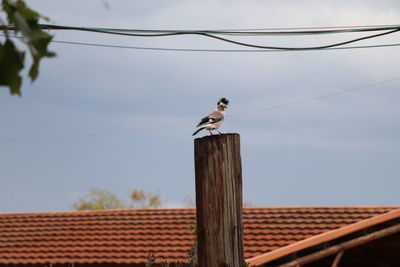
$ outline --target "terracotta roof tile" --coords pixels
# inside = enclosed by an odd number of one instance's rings
[[[34,213],[0,213],[0,264],[93,263],[144,263],[149,253],[154,253],[158,261],[181,262],[187,262],[187,252],[194,243],[195,209],[151,209],[149,210],[120,210],[77,212]],[[244,220],[244,240],[245,258],[251,258],[278,249],[285,247],[313,236],[346,226],[393,210],[399,207],[269,207],[267,208],[244,208],[243,214]]]

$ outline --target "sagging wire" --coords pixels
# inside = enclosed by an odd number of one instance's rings
[[[264,49],[281,50],[297,50],[301,51],[306,50],[315,50],[331,48],[348,44],[356,42],[363,40],[374,38],[390,34],[400,31],[400,28],[394,30],[383,33],[367,36],[350,40],[343,42],[327,45],[322,46],[304,47],[283,47],[267,46],[257,45],[246,43],[235,41],[230,39],[224,38],[209,34],[198,34],[205,36],[216,39],[226,42],[231,43],[242,46]]]
[[[190,122],[186,122],[171,124],[161,125],[163,126],[141,128],[126,130],[106,132],[95,133],[81,134],[74,134],[54,136],[31,137],[19,138],[1,138],[0,142],[15,142],[34,141],[41,140],[62,139],[66,139],[84,137],[108,136],[134,133],[152,131],[182,126],[191,125],[195,125],[196,122],[192,121]],[[332,97],[338,95],[344,94],[380,85],[398,80],[400,80],[400,77],[390,79],[381,81],[361,86],[343,90],[335,91],[330,93],[317,96],[300,100],[290,102],[282,104],[260,108],[242,112],[227,115],[227,117],[236,117],[248,115],[255,113],[264,112],[272,110],[279,109],[291,106],[296,105],[304,104],[317,101],[326,98]]]
[[[277,52],[291,52],[314,51],[321,51],[321,49],[288,50],[258,49],[259,50],[253,49],[209,49],[187,48],[173,48],[153,47],[133,46],[117,45],[94,43],[59,40],[52,40],[51,43],[56,43],[74,45],[89,46],[94,47],[117,48],[127,49],[142,50],[160,51],[181,52],[206,52],[229,53],[254,53]],[[336,47],[326,48],[322,51],[337,50],[362,49],[370,48],[374,48],[395,47],[400,46],[400,43],[394,43],[392,44],[369,45],[359,46],[354,46]],[[9,38],[13,38],[24,39],[25,37],[13,35],[8,35]],[[0,36],[6,36],[4,35],[0,34]]]
[[[224,30],[226,31],[206,30],[152,30],[130,29],[101,28],[89,27],[81,27],[61,25],[45,24],[41,24],[40,27],[44,30],[69,30],[95,32],[97,33],[128,36],[135,37],[161,37],[183,35],[198,35],[241,46],[251,47],[258,49],[287,50],[313,50],[331,48],[348,44],[395,33],[400,31],[400,25],[395,25],[359,28],[335,29],[315,30],[303,31],[305,30],[289,31],[252,31],[248,30],[244,31]],[[369,31],[386,31],[383,33],[375,34],[328,45],[305,47],[286,47],[274,46],[258,45],[249,43],[241,42],[223,37],[218,36],[221,35],[252,36],[279,35],[304,35],[327,34],[339,33],[358,32],[366,32]],[[12,25],[1,25],[0,30],[14,30]]]
[[[205,34],[226,35],[249,36],[279,35],[298,35],[321,34],[344,33],[375,31],[386,31],[400,29],[400,25],[387,25],[365,26],[366,27],[358,26],[346,26],[345,28],[335,27],[327,27],[323,30],[317,30],[309,28],[313,30],[307,30],[307,28],[293,28],[294,30],[285,30],[285,28],[258,30],[249,29],[239,30],[230,29],[222,30],[156,30],[134,29],[103,28],[95,27],[83,27],[59,25],[47,24],[41,24],[41,29],[54,30],[74,30],[98,32],[103,33],[126,34],[130,34],[130,36],[145,37],[154,37],[175,35],[194,34]],[[320,29],[325,27],[316,27]]]

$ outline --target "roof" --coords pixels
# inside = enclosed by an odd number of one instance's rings
[[[194,243],[195,209],[156,209],[132,210],[117,210],[70,212],[30,213],[0,213],[0,264],[57,264],[70,263],[83,264],[103,263],[132,264],[145,262],[149,253],[154,253],[157,261],[180,262],[188,262],[187,254]],[[302,247],[325,241],[394,217],[400,217],[400,207],[261,207],[257,208],[243,208],[245,258],[258,264],[292,252]]]
[[[356,222],[347,225],[328,231],[306,238],[290,244],[251,258],[247,259],[247,261],[251,266],[255,266],[270,262],[279,258],[290,254],[299,252],[300,250],[312,247],[316,245],[324,243],[347,235],[367,228],[376,225],[395,219],[400,218],[400,209],[395,209],[379,215],[378,215]]]

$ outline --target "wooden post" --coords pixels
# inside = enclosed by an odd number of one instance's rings
[[[196,202],[198,257],[199,267],[242,267],[244,263],[243,248],[242,200],[242,176],[240,150],[240,138],[239,134],[221,134],[194,139],[195,166],[196,186]]]

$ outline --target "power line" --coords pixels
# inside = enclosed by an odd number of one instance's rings
[[[349,29],[347,30],[365,28],[371,29],[373,28],[394,27],[399,27],[400,25],[396,24],[385,24],[383,25],[372,25],[342,26],[326,26],[304,27],[286,27],[264,28],[251,28],[243,29],[245,28],[237,29],[224,29],[214,30],[217,31],[298,31],[303,30],[301,31],[310,30],[318,30],[325,29],[323,30],[340,29]]]
[[[254,113],[263,112],[267,111],[286,107],[296,105],[303,104],[320,100],[326,98],[334,96],[348,93],[368,88],[384,84],[390,82],[398,80],[400,80],[400,77],[399,77],[391,79],[382,81],[358,87],[337,91],[330,93],[314,97],[296,101],[291,102],[273,106],[261,108],[243,112],[237,113],[230,115],[231,116],[240,116]]]
[[[179,48],[170,48],[152,47],[132,46],[114,45],[94,43],[77,42],[69,41],[59,41],[55,40],[51,42],[58,43],[76,45],[91,46],[96,47],[119,48],[130,49],[143,50],[162,51],[185,52],[207,52],[228,53],[232,52],[233,53],[250,53],[281,52],[293,52],[310,51],[321,50],[319,49],[293,50],[275,50],[267,49],[263,50],[237,49],[201,49]],[[400,46],[400,43],[393,44],[370,45],[360,46],[338,47],[323,49],[326,50],[340,50],[357,49],[374,48],[395,47]]]
[[[198,34],[205,36],[216,39],[226,42],[231,43],[242,46],[264,49],[289,50],[297,50],[301,51],[306,50],[314,50],[325,49],[340,46],[351,43],[357,42],[363,40],[374,38],[382,36],[391,34],[400,31],[400,29],[397,29],[383,33],[367,36],[350,40],[344,42],[336,43],[328,45],[321,46],[307,47],[281,47],[269,46],[257,45],[241,42],[235,41],[230,39],[224,38],[209,34]]]
[[[236,45],[262,49],[287,50],[306,50],[323,49],[335,47],[364,40],[378,37],[391,34],[400,31],[400,25],[393,26],[376,27],[345,29],[322,30],[304,31],[290,31],[270,32],[228,31],[216,31],[208,30],[204,31],[188,30],[185,31],[181,30],[176,31],[168,30],[163,31],[159,30],[146,30],[124,29],[91,28],[83,27],[76,27],[56,25],[43,25],[41,26],[47,29],[66,29],[75,30],[92,31],[101,33],[122,35],[140,37],[158,37],[178,35],[198,35],[219,40],[225,42],[231,43]],[[241,42],[217,36],[220,34],[250,35],[261,35],[272,34],[276,35],[289,34],[321,34],[332,33],[355,32],[360,32],[362,31],[386,31],[386,32],[354,39],[343,42],[323,46],[305,47],[282,47],[259,45]]]
[[[41,24],[40,27],[46,30],[69,30],[95,32],[97,33],[128,36],[135,37],[161,37],[183,35],[198,35],[237,45],[261,49],[288,50],[308,50],[323,49],[341,46],[351,43],[357,42],[368,39],[375,38],[395,33],[400,31],[400,25],[375,27],[353,28],[334,29],[291,31],[236,31],[230,30],[226,31],[204,30],[153,30],[131,29],[98,28],[92,27],[80,27],[63,25]],[[241,42],[223,37],[218,36],[221,35],[256,36],[271,35],[305,35],[326,34],[352,32],[366,32],[369,31],[385,31],[385,32],[362,37],[342,42],[327,45],[306,47],[287,47],[263,45]],[[0,26],[0,30],[13,30],[14,26],[5,25]]]
[[[65,139],[83,137],[108,136],[134,133],[151,131],[181,126],[188,125],[195,125],[195,122],[181,122],[183,123],[168,124],[160,126],[154,127],[139,128],[135,129],[127,130],[104,132],[81,134],[75,134],[52,136],[33,137],[19,138],[4,138],[0,139],[0,142],[16,142],[31,141],[42,140],[61,139]],[[398,80],[400,80],[400,77],[394,78],[369,84],[362,86],[357,87],[344,90],[337,91],[313,97],[272,106],[236,113],[226,116],[228,117],[235,117],[247,115],[255,113],[261,112],[288,107],[290,106],[303,104],[312,102],[338,95],[344,94],[380,85]]]
[[[93,47],[116,48],[126,49],[143,50],[159,51],[182,52],[205,52],[228,53],[254,53],[277,52],[291,52],[314,51],[318,50],[321,51],[321,49],[289,50],[280,50],[264,49],[260,50],[252,49],[216,49],[178,48],[147,47],[139,46],[134,46],[116,45],[96,43],[82,42],[71,41],[59,40],[52,40],[51,43],[56,43],[74,45],[89,46]],[[396,43],[392,44],[385,44],[357,46],[335,47],[327,48],[323,49],[324,51],[328,50],[340,50],[359,49],[374,48],[395,47],[400,46],[400,43]],[[9,37],[21,39],[25,38],[21,36],[9,35]],[[1,34],[0,34],[0,36],[6,36]]]
[[[204,34],[227,35],[250,36],[277,35],[299,35],[320,34],[343,33],[373,31],[383,31],[400,29],[400,25],[386,25],[364,26],[327,27],[301,28],[281,28],[259,29],[247,29],[237,30],[233,29],[217,30],[208,29],[204,30],[166,30],[154,29],[150,30],[142,29],[124,29],[110,28],[88,27],[82,27],[61,25],[45,24],[41,24],[41,29],[54,30],[75,30],[97,32],[102,33],[123,34],[140,37],[155,37],[173,35],[196,34]]]
[[[0,142],[13,142],[30,141],[43,140],[62,139],[66,139],[83,137],[87,137],[106,136],[119,135],[133,133],[150,131],[163,129],[181,126],[186,125],[193,124],[193,122],[181,122],[183,123],[168,124],[156,127],[150,127],[134,129],[117,131],[104,132],[81,134],[71,134],[65,135],[49,136],[18,138],[8,138],[0,139]]]

